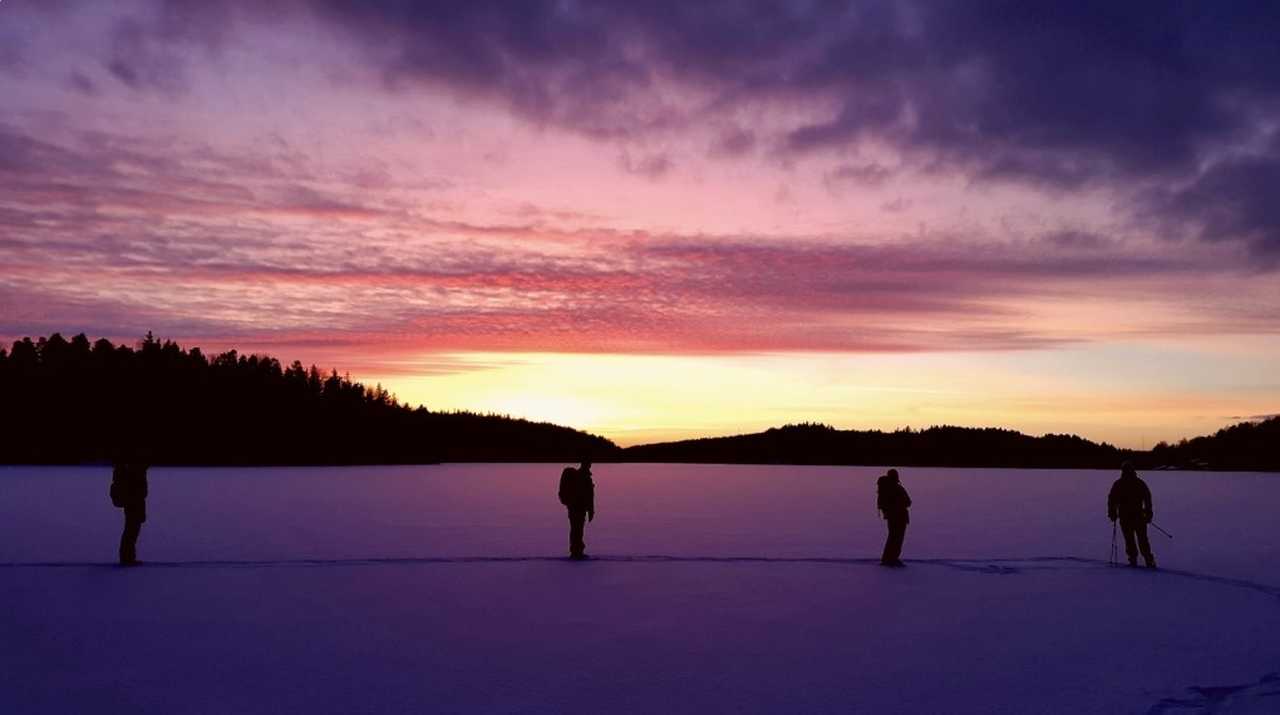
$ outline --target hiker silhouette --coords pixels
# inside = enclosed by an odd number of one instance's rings
[[[877,479],[877,507],[887,522],[888,532],[880,565],[898,567],[906,566],[900,558],[909,519],[908,509],[911,505],[911,500],[905,488],[900,484],[898,471],[890,468],[886,474]]]
[[[119,546],[119,564],[128,566],[137,564],[136,545],[143,524],[146,520],[146,502],[148,487],[146,473],[149,466],[136,454],[127,459],[117,459],[114,463],[112,481],[109,492],[113,505],[124,510],[124,524]]]
[[[591,478],[591,461],[584,460],[578,468],[566,467],[561,474],[558,494],[560,503],[566,507],[570,524],[569,545],[571,559],[586,559],[584,535],[585,522],[594,520],[594,483]]]
[[[1125,462],[1121,469],[1121,477],[1114,482],[1108,495],[1107,511],[1109,519],[1114,522],[1118,520],[1124,539],[1129,565],[1136,568],[1139,551],[1143,557],[1147,567],[1155,568],[1156,564],[1148,536],[1147,525],[1152,521],[1154,516],[1151,493],[1146,483],[1139,477],[1131,463]]]

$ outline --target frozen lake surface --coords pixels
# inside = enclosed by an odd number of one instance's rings
[[[554,494],[561,465],[453,465],[405,467],[150,470],[149,518],[139,544],[141,569],[113,567],[122,514],[109,505],[109,468],[0,467],[0,713],[443,712],[1137,712],[1280,712],[1279,475],[1159,472],[1142,474],[1154,492],[1157,522],[1176,534],[1172,541],[1152,531],[1160,572],[1107,567],[1112,532],[1104,510],[1111,472],[903,469],[903,480],[915,503],[901,571],[875,566],[885,530],[874,509],[875,468],[601,464],[596,466],[598,515],[586,534],[591,562],[565,561],[567,522]]]

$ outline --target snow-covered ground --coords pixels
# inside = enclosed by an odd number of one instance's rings
[[[1099,713],[1280,712],[1279,474],[1144,473],[1155,495],[1156,520],[1177,537],[1152,536],[1161,571],[1108,568],[1112,528],[1105,518],[1105,493],[1115,474],[1103,472],[903,469],[903,481],[915,501],[902,571],[875,566],[884,531],[873,507],[875,468],[597,465],[598,517],[588,528],[590,563],[564,561],[567,523],[554,495],[560,465],[461,465],[327,469],[152,469],[148,520],[139,545],[141,569],[112,566],[122,515],[107,501],[108,469],[0,467],[0,713],[716,712]]]

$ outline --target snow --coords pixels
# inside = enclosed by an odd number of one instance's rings
[[[1280,704],[1280,576],[1274,568],[1280,528],[1275,519],[1280,475],[1159,472],[1143,474],[1155,494],[1156,520],[1177,538],[1151,534],[1161,571],[1107,567],[1112,529],[1104,514],[1110,472],[902,469],[915,504],[901,571],[875,565],[885,529],[874,512],[874,468],[600,464],[595,467],[599,513],[587,532],[590,562],[565,561],[567,523],[554,495],[561,465],[458,465],[324,469],[154,469],[137,570],[111,566],[122,519],[106,498],[109,469],[0,467],[0,713],[773,712],[980,713],[1279,712]]]

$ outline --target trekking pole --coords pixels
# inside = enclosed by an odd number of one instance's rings
[[[1114,567],[1117,563],[1118,556],[1117,549],[1117,525],[1115,520],[1112,520],[1113,526],[1113,533],[1111,545],[1110,560],[1110,565]]]
[[[1163,534],[1167,536],[1168,538],[1173,539],[1173,535],[1153,522],[1149,522],[1151,526],[1152,526]]]

